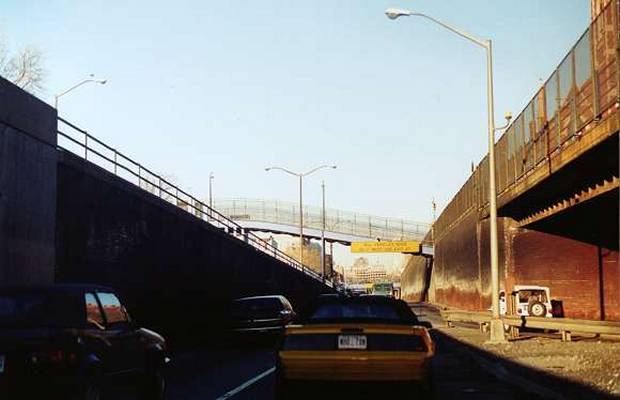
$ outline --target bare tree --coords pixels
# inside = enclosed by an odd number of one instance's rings
[[[45,75],[45,71],[43,67],[43,59],[42,52],[37,48],[30,46],[24,48],[18,51],[17,54],[10,56],[8,49],[8,42],[4,36],[0,33],[0,75],[21,88],[31,93],[37,93],[42,91],[44,87]]]

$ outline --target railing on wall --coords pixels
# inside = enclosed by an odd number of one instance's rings
[[[195,217],[223,230],[231,236],[252,246],[256,249],[283,262],[317,280],[322,281],[328,286],[332,286],[331,281],[323,279],[321,275],[297,261],[274,246],[251,232],[245,231],[243,227],[224,215],[210,208],[203,202],[180,188],[165,178],[113,148],[75,125],[59,117],[58,140],[58,146],[60,150],[71,152],[107,171],[129,182],[171,204],[176,206]]]
[[[620,107],[618,75],[618,19],[620,0],[612,0],[601,12],[517,118],[512,123],[496,144],[496,174],[498,195],[508,190],[527,176],[542,163],[569,147],[578,139],[585,135]],[[488,160],[486,156],[444,210],[436,222],[435,229],[439,235],[469,210],[484,208],[488,202]]]
[[[326,231],[383,240],[422,240],[430,229],[430,224],[399,219],[382,217],[331,209],[325,209]],[[214,209],[234,220],[241,221],[253,221],[294,226],[299,226],[299,204],[272,200],[252,199],[237,199],[217,199],[214,203]],[[321,230],[322,226],[322,208],[304,205],[304,228]]]

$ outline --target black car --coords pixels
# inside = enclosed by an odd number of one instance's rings
[[[234,301],[230,311],[230,328],[236,333],[240,335],[273,334],[281,334],[285,326],[293,321],[296,315],[290,303],[284,296],[278,295],[270,295],[266,296],[258,296],[241,298]]]
[[[165,390],[164,368],[168,360],[165,340],[156,333],[137,326],[131,319],[116,293],[109,288],[89,285],[54,285],[41,287],[0,288],[0,399],[40,398],[51,399],[99,399],[104,386],[120,382],[138,385],[144,399],[163,399]]]

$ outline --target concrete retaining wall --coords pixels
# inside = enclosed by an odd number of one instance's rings
[[[0,77],[0,285],[53,283],[55,254],[54,239],[56,215],[56,110]]]
[[[233,298],[261,294],[285,294],[297,309],[303,308],[320,293],[330,290],[320,282],[263,253],[157,197],[70,153],[60,156],[58,167],[58,179],[57,280],[65,282],[93,282],[118,288],[125,297],[138,320],[149,326],[169,332],[178,327],[183,330],[208,326],[211,331],[217,327],[227,305]]]

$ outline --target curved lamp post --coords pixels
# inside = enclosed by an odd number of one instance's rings
[[[483,40],[475,37],[451,25],[445,23],[427,15],[409,10],[394,8],[388,8],[385,12],[386,16],[393,20],[400,17],[411,16],[421,17],[431,21],[464,38],[485,49],[487,62],[487,103],[488,125],[488,146],[489,168],[489,190],[490,238],[491,281],[492,299],[492,317],[490,323],[490,342],[500,343],[506,341],[499,312],[499,273],[498,250],[497,217],[496,191],[494,146],[495,140],[494,134],[496,130],[494,122],[493,76],[492,59],[492,42],[488,39]]]
[[[55,108],[58,109],[58,100],[61,96],[65,95],[75,89],[87,83],[97,83],[102,85],[106,84],[107,80],[105,79],[94,79],[94,75],[92,74],[91,73],[90,77],[79,82],[71,87],[60,93],[55,95]]]
[[[265,171],[278,170],[282,171],[288,174],[295,176],[299,178],[299,203],[300,201],[299,210],[299,225],[300,229],[299,238],[300,242],[299,255],[299,262],[303,267],[303,178],[309,175],[322,169],[335,169],[338,167],[335,165],[322,165],[308,171],[304,173],[297,173],[289,170],[285,168],[276,166],[265,168]]]

